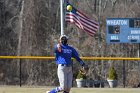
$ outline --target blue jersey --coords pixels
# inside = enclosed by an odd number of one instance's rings
[[[55,45],[54,50],[56,63],[58,64],[62,64],[71,65],[72,63],[71,57],[72,59],[72,57],[76,59],[83,67],[84,63],[80,58],[76,50],[72,47],[68,45],[65,45],[61,44],[61,51],[60,53],[57,49],[57,45]]]

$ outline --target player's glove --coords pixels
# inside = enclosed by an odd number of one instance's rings
[[[89,68],[87,65],[86,65],[82,66],[83,67],[79,70],[84,74],[86,74],[88,72]]]

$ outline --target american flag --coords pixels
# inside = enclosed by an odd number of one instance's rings
[[[70,11],[66,10],[65,21],[68,22],[75,24],[79,29],[81,29],[86,32],[91,36],[93,36],[98,29],[99,27],[99,23],[93,20],[92,20],[84,14],[75,8],[70,4],[67,2],[67,5],[71,5],[72,6],[72,10]]]

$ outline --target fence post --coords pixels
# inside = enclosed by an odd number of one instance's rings
[[[20,88],[22,86],[21,81],[22,76],[21,75],[21,60],[19,58],[20,66],[20,71],[19,69],[20,73],[19,71],[20,77]]]
[[[126,77],[125,68],[125,60],[123,60],[123,85],[124,89],[126,86],[126,82],[124,81],[126,81]]]

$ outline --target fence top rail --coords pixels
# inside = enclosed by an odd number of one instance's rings
[[[140,58],[133,57],[129,58],[131,57],[80,57],[81,59],[86,60],[140,60]],[[56,57],[52,56],[0,56],[0,59],[53,59]]]

